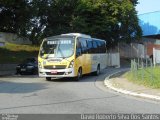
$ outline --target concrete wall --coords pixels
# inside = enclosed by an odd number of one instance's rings
[[[11,75],[16,73],[16,68],[17,64],[0,64],[0,76],[5,75]]]
[[[144,45],[142,44],[134,43],[128,44],[122,43],[118,45],[120,46],[119,47],[120,57],[125,58],[139,58],[137,57],[141,58],[144,58],[146,55],[146,50]]]
[[[156,64],[160,64],[160,47],[159,49],[153,48],[153,59],[154,67]]]
[[[149,56],[153,55],[153,48],[160,49],[160,39],[147,38],[143,37],[142,39],[145,46],[146,46],[146,50],[148,52],[146,52],[148,57],[151,57]]]
[[[108,53],[107,56],[107,66],[109,66],[112,67],[110,66],[116,67],[120,67],[120,54],[118,53]]]
[[[0,47],[5,46],[5,42],[0,42]]]
[[[11,33],[8,33],[0,32],[0,42],[8,42],[18,44],[31,44],[33,43],[30,41],[28,41],[30,40],[24,37],[20,37],[15,34]]]
[[[4,35],[0,34],[0,47],[5,45],[5,39],[4,41],[3,36]]]

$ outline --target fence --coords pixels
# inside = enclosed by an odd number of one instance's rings
[[[140,59],[135,59],[131,60],[131,71],[133,78],[138,79],[145,80],[143,79],[148,79],[153,81],[155,78],[155,74],[159,74],[160,76],[160,68],[156,66],[153,65],[153,63],[152,59],[144,59],[140,58],[142,59],[138,58]]]

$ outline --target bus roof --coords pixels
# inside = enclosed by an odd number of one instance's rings
[[[105,41],[106,43],[106,41],[102,39],[92,38],[94,40]]]
[[[89,35],[78,33],[66,33],[68,34],[64,34],[53,36],[51,36],[46,38],[44,38],[48,40],[59,37],[80,37],[87,38],[91,38],[91,36]]]
[[[89,35],[78,33],[68,33],[66,34],[60,34],[63,36],[74,36],[78,37],[91,38],[91,36]]]
[[[91,40],[95,40],[104,41],[106,40],[95,38],[93,38],[89,35],[78,33],[66,33],[68,34],[63,34],[49,37],[45,38],[48,40],[51,40],[49,39],[60,37],[60,38],[63,37],[77,37],[90,38]]]

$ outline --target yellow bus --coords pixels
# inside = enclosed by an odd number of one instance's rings
[[[79,80],[82,76],[82,75],[94,72],[97,75],[99,75],[101,70],[105,68],[106,66],[106,41],[104,40],[93,38],[91,36],[83,34],[77,33],[70,33],[66,34],[63,34],[56,36],[45,38],[41,44],[38,58],[39,74],[40,77],[45,77],[47,81],[52,79],[51,78],[73,77],[77,80]]]

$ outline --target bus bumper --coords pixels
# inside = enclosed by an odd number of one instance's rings
[[[53,77],[57,78],[70,77],[75,77],[74,70],[73,68],[70,68],[66,69],[56,69],[52,70],[44,69],[39,69],[39,77]]]

